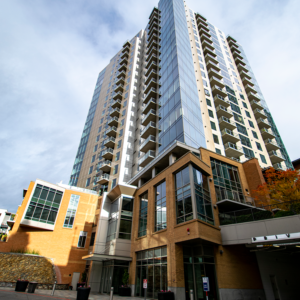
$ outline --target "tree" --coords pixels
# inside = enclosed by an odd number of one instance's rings
[[[129,274],[127,269],[125,269],[123,274],[122,281],[125,286],[127,286],[129,278]]]
[[[252,191],[255,196],[255,200],[259,201],[263,198],[268,199],[271,204],[290,201],[300,201],[300,175],[297,170],[293,170],[289,169],[285,171],[277,171],[273,168],[269,168],[269,169],[265,171],[264,175],[266,182],[263,184],[258,186],[257,189]]]

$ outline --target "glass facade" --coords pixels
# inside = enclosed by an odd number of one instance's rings
[[[156,194],[155,192],[155,231],[158,231],[167,228],[167,216],[166,197],[166,182],[164,182],[155,187]]]
[[[168,286],[167,281],[167,247],[160,247],[162,248],[157,248],[139,252],[137,252],[137,257],[136,280],[135,295],[139,297],[144,297],[143,278],[148,280],[147,294],[147,298],[151,298],[158,299],[158,293],[162,290],[166,291]]]
[[[140,201],[139,220],[139,226],[138,235],[139,237],[144,236],[147,234],[147,224],[148,206],[148,192],[140,196]]]
[[[68,207],[67,212],[64,223],[63,227],[68,228],[72,228],[73,226],[74,221],[78,205],[80,197],[79,195],[71,195],[71,196]]]
[[[60,205],[63,194],[63,192],[38,184],[37,183],[35,190],[31,199],[25,215],[25,219],[49,224],[54,225],[56,220],[57,215]]]
[[[127,239],[130,240],[131,238],[132,219],[133,207],[133,198],[125,197],[123,195],[122,200],[121,215],[119,231],[119,238],[123,239]]]

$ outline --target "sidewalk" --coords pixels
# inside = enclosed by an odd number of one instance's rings
[[[56,290],[53,297],[51,296],[52,292],[51,290],[42,290],[36,289],[34,294],[15,292],[13,288],[0,287],[0,300],[39,300],[56,299],[71,300],[76,299],[77,293],[76,291],[62,290]],[[94,293],[90,293],[89,300],[109,300],[109,295],[102,295]],[[141,300],[141,298],[133,297],[124,297],[114,296],[112,300],[137,300],[137,299]]]

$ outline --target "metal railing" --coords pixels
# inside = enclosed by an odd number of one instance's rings
[[[296,201],[291,201],[278,203],[265,206],[258,208],[252,208],[241,210],[231,212],[221,213],[219,215],[220,225],[227,225],[234,224],[264,220],[275,218],[290,216],[295,215],[300,215],[300,200],[294,200]]]

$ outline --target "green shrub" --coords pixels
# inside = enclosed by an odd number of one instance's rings
[[[254,219],[255,220],[263,220],[272,218],[272,212],[268,210],[262,210],[264,211],[260,211],[253,213]]]
[[[236,222],[238,223],[249,222],[253,221],[253,217],[252,214],[248,214],[246,215],[237,216],[236,218]]]
[[[300,214],[300,203],[295,203],[291,205],[290,209],[296,214]]]
[[[22,248],[16,249],[12,248],[10,251],[12,253],[28,254],[36,255],[40,255],[39,251],[32,249],[34,250],[30,250],[25,248],[26,249]]]
[[[284,217],[288,216],[295,215],[294,212],[290,211],[286,211],[280,210],[281,211],[277,211],[274,216],[274,218]]]

